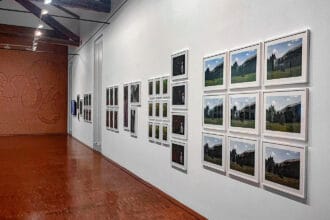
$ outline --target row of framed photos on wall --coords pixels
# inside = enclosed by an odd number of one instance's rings
[[[265,41],[265,42],[247,46],[221,53],[205,56],[203,60],[203,72],[204,70],[203,85],[205,91],[219,90],[223,90],[227,88],[231,89],[255,87],[261,86],[261,79],[263,79],[263,85],[267,86],[306,83],[308,82],[308,68],[309,46],[309,31],[307,30],[298,33],[285,36]],[[260,76],[263,72],[263,77]]]
[[[169,98],[170,96],[169,84],[170,86],[169,78],[170,78],[167,74],[166,76],[162,76],[155,78],[149,79],[148,82],[148,93],[149,99],[160,98]]]
[[[169,132],[170,126],[169,128],[169,123],[159,122],[153,122],[149,121],[148,126],[148,135],[149,141],[154,143],[159,144],[166,146],[169,146]]]

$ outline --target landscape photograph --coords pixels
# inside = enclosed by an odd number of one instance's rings
[[[140,89],[140,84],[136,83],[135,84],[131,84],[131,103],[134,104],[138,104],[140,101],[140,93],[139,95]]]
[[[215,86],[219,86],[223,85],[224,77],[223,72],[224,74],[224,56],[214,56],[216,57],[212,57],[205,59],[204,60],[204,86],[206,87]]]
[[[181,54],[183,55],[176,56],[172,58],[172,73],[174,77],[176,76],[185,75],[185,54]]]
[[[211,125],[217,125],[222,126],[223,124],[223,105],[224,99],[218,96],[204,96],[204,124]]]
[[[168,126],[167,125],[163,125],[162,128],[162,135],[163,139],[162,137],[163,141],[167,142],[168,140]]]
[[[250,96],[252,97],[230,97],[230,111],[231,115],[230,119],[231,119],[230,125],[233,127],[248,128],[254,129],[255,127],[256,107],[256,97]]]
[[[223,138],[212,135],[204,134],[203,137],[203,151],[204,155],[203,156],[203,160],[206,162],[220,166],[222,166],[223,162],[223,154],[222,156],[223,148]]]
[[[246,141],[238,139],[230,139],[229,143],[230,159],[230,169],[233,170],[243,173],[248,175],[255,176],[255,154],[256,148],[255,144],[251,143],[250,141]]]
[[[231,84],[240,83],[252,82],[256,81],[257,67],[257,49],[252,49],[254,50],[245,50],[237,52],[232,52],[231,55]]]
[[[266,44],[267,54],[267,80],[279,79],[284,78],[298,77],[302,76],[302,54],[303,38],[298,38],[296,39],[288,40],[273,44],[271,42]]]
[[[185,116],[181,115],[174,115],[173,113],[172,118],[172,133],[174,134],[181,135],[181,136],[185,135]]]
[[[177,85],[172,87],[172,105],[179,105],[184,106],[185,104],[185,95],[186,97],[185,91],[186,85]]]
[[[264,179],[287,187],[289,187],[298,190],[300,189],[300,156],[301,158],[300,152],[293,151],[274,147],[267,146],[265,149],[265,159],[264,163],[265,175]]]
[[[302,109],[301,102],[301,96],[299,95],[277,96],[273,96],[271,95],[266,97],[266,130],[295,133],[301,133],[301,113]]]
[[[182,166],[186,165],[184,164],[185,150],[185,146],[183,145],[178,144],[174,143],[172,143],[172,162],[173,162]]]
[[[168,104],[169,103],[166,102],[162,103],[162,114],[163,112],[162,116],[163,118],[167,118],[168,116]]]

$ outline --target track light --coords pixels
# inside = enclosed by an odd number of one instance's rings
[[[53,0],[44,0],[44,4],[50,4],[52,1]]]
[[[44,9],[41,10],[41,15],[45,15],[48,14],[48,10]]]

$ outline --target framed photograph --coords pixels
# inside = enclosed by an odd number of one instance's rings
[[[169,101],[167,100],[163,100],[161,103],[162,107],[161,105],[162,112],[161,116],[164,121],[169,120]]]
[[[171,140],[171,163],[172,167],[174,167],[184,171],[187,171],[187,144],[183,142]]]
[[[256,87],[260,86],[260,64],[261,44],[257,44],[250,46],[230,51],[229,54],[230,59],[229,78],[229,88],[233,89],[235,88],[239,88]]]
[[[225,137],[222,135],[215,134],[203,132],[203,136],[202,157],[202,162],[203,166],[209,167],[220,171],[225,172]]]
[[[113,118],[114,121],[113,127],[114,131],[116,131],[117,133],[118,129],[118,110],[114,110],[113,112],[114,116],[113,115],[114,119]]]
[[[264,77],[264,83],[266,86],[287,84],[304,83],[308,83],[308,70],[309,48],[309,32],[307,29],[306,31],[275,39],[269,40],[264,43],[265,58],[264,69],[265,76]]]
[[[181,82],[179,83],[173,83],[172,86],[172,108],[175,109],[187,109],[187,104],[188,96],[187,98],[188,91],[187,82]]]
[[[227,161],[228,173],[235,176],[257,183],[259,182],[259,144],[258,140],[254,139],[249,139],[237,137],[230,136],[228,139],[228,150],[227,155],[228,159]]]
[[[83,99],[80,99],[79,102],[79,115],[83,115],[83,105],[84,107],[83,103]]]
[[[149,98],[153,98],[154,96],[154,79],[149,79],[148,82],[148,94]]]
[[[148,117],[151,119],[153,119],[154,115],[154,110],[153,112],[154,106],[154,102],[153,101],[149,101],[148,104]]]
[[[155,111],[154,115],[155,119],[161,119],[161,112],[160,107],[161,109],[161,104],[158,100],[156,103],[155,101]]]
[[[141,82],[135,82],[130,84],[130,94],[131,92],[130,99],[130,103],[131,105],[140,106],[141,104],[141,96],[140,98],[141,92]]]
[[[80,108],[79,104],[80,100],[80,96],[78,93],[77,97],[77,101],[76,99],[77,105],[77,111],[78,113]]]
[[[123,112],[123,124],[124,130],[129,131],[130,131],[129,120],[129,98],[130,90],[129,92],[130,87],[129,84],[124,84],[123,87],[123,101],[124,105]]]
[[[165,123],[163,123],[162,126],[161,137],[162,137],[161,139],[162,143],[164,146],[168,146],[169,144],[169,131],[168,133],[169,128],[169,124]]]
[[[106,88],[106,106],[109,107],[110,105],[110,88]]]
[[[154,123],[154,133],[155,131],[154,136],[154,141],[157,143],[161,144],[162,140],[161,142],[161,124],[159,123]]]
[[[110,129],[110,111],[108,108],[106,111],[106,129]]]
[[[113,87],[114,91],[114,99],[113,97],[114,101],[114,106],[117,107],[118,107],[119,104],[117,103],[119,102],[118,98],[119,94],[118,95],[119,91],[118,92],[119,88],[118,90],[119,87],[117,86],[115,86]]]
[[[148,138],[150,142],[153,142],[154,140],[154,134],[153,129],[154,131],[153,127],[154,129],[154,123],[153,122],[149,122],[148,125]]]
[[[161,78],[157,78],[153,81],[155,81],[155,95],[156,97],[160,97],[161,95]]]
[[[231,94],[229,94],[229,121],[230,119],[229,126],[229,131],[236,132],[240,132],[254,134],[258,134],[259,132],[259,92],[255,93]]]
[[[262,178],[262,182],[264,186],[272,188],[301,198],[305,198],[305,189],[306,157],[306,147],[287,145],[278,144],[267,142],[263,142],[263,155]]]
[[[187,113],[185,112],[172,112],[172,128],[171,130],[173,139],[174,138],[182,139],[186,140],[188,135],[187,132],[188,134]]]
[[[203,98],[203,127],[207,129],[224,130],[225,130],[225,108],[226,102],[225,95],[222,95],[218,94],[220,95],[204,95]]]
[[[188,50],[183,50],[183,51],[176,53],[172,55],[172,78],[173,82],[175,80],[185,79],[188,78]]]
[[[113,106],[114,104],[114,91],[113,87],[110,87],[110,106]]]
[[[307,139],[307,121],[308,99],[308,89],[296,89],[298,90],[278,91],[270,91],[264,92],[264,110],[263,114],[264,118],[263,123],[263,132],[265,136],[270,136],[282,138],[294,139],[306,141]]]
[[[226,60],[227,58],[226,53],[222,53],[218,54],[204,57],[203,61],[204,73],[203,81],[204,91],[208,91],[225,89],[226,87]]]
[[[137,137],[137,133],[138,119],[138,115],[137,108],[133,107],[131,107],[130,110],[130,128],[131,136],[136,137]]]
[[[114,111],[112,110],[110,110],[110,129],[112,130],[114,127]]]
[[[161,84],[163,85],[161,85],[162,91],[162,95],[165,99],[166,98],[170,96],[170,87],[169,89],[170,84],[169,80],[169,76],[164,76],[166,77],[162,77],[162,79],[160,80],[162,80]]]

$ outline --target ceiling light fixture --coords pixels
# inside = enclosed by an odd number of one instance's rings
[[[44,0],[44,4],[50,4],[52,1],[53,0]]]
[[[42,29],[44,26],[41,24],[39,24],[38,27],[38,29]]]
[[[41,15],[45,15],[48,14],[48,10],[44,9],[41,10]]]

